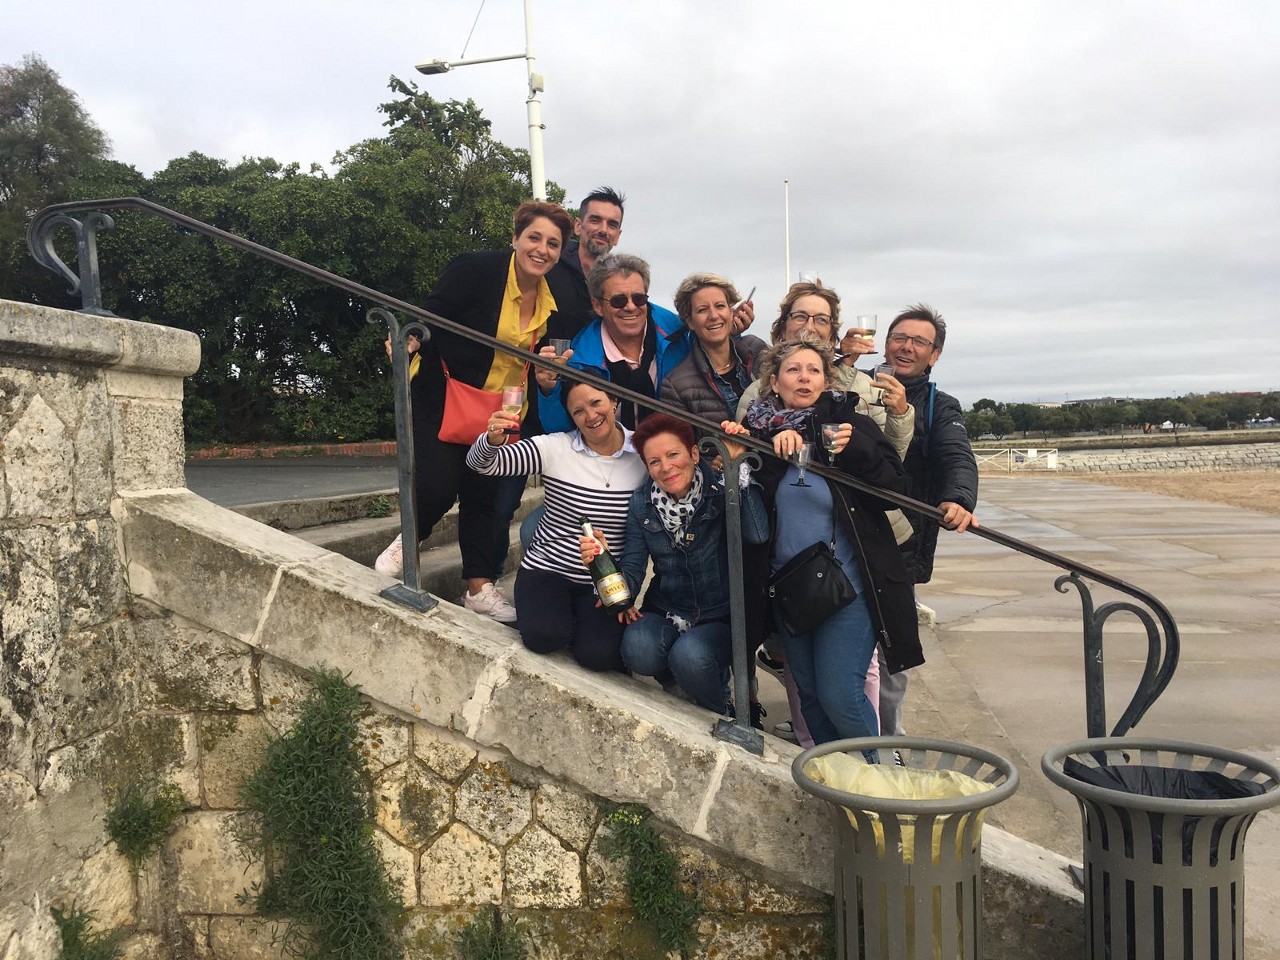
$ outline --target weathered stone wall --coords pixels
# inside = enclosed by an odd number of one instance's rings
[[[364,752],[377,803],[376,841],[413,913],[406,931],[410,957],[449,957],[460,928],[493,903],[520,922],[545,958],[633,957],[653,954],[644,931],[630,913],[620,866],[600,854],[608,828],[602,824],[597,797],[450,730],[391,712],[373,703],[362,725]],[[236,896],[262,877],[260,865],[248,867],[231,840],[239,787],[256,766],[269,739],[289,728],[308,689],[304,672],[236,640],[142,602],[139,606],[140,678],[146,704],[179,717],[195,738],[194,805],[162,853],[148,864],[139,881],[139,942],[156,956],[195,956],[230,960],[282,956],[272,942],[274,927],[253,917]],[[709,956],[818,956],[827,898],[780,880],[774,883],[703,843],[669,830],[685,881],[698,890],[707,911],[702,931]]]
[[[129,958],[240,960],[279,955],[266,925],[235,898],[262,875],[242,858],[233,841],[237,789],[270,737],[292,721],[307,671],[327,664],[348,673],[370,700],[364,746],[379,801],[375,835],[413,910],[409,932],[418,957],[446,956],[456,929],[488,903],[524,920],[543,957],[633,957],[645,953],[616,868],[601,856],[600,798],[648,805],[705,906],[704,955],[727,958],[815,956],[831,877],[831,817],[789,777],[794,748],[771,739],[762,759],[712,739],[710,715],[624,677],[587,674],[567,658],[530,655],[512,631],[445,603],[423,616],[378,597],[387,580],[365,567],[213,505],[182,489],[180,377],[196,367],[195,340],[177,331],[0,304],[3,577],[0,702],[0,958],[46,960],[56,955],[49,903],[73,901],[97,911],[102,926],[130,925]],[[1081,900],[1066,882],[1061,859],[989,828],[987,921],[993,956],[1075,957],[1081,952]],[[168,844],[135,877],[102,835],[103,792],[135,778],[176,783],[189,806]]]
[[[74,900],[112,926],[135,920],[134,884],[125,860],[104,842],[103,792],[140,774],[177,771],[193,755],[191,734],[177,718],[152,715],[139,701],[136,649],[112,503],[115,491],[183,486],[181,414],[182,377],[197,369],[199,341],[186,332],[0,302],[0,955],[6,959],[55,957],[57,936],[49,912],[50,902]]]

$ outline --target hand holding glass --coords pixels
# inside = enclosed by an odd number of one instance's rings
[[[877,364],[874,370],[873,376],[876,380],[884,376],[893,377],[896,373],[896,367],[890,363]],[[882,389],[880,396],[874,401],[874,405],[885,406]]]
[[[840,446],[840,439],[839,435],[841,427],[841,423],[822,423],[821,430],[823,445],[826,451],[832,455],[836,454]]]
[[[503,386],[502,395],[502,411],[518,418],[523,408],[525,392],[523,385]],[[508,435],[515,435],[519,433],[518,428],[508,427],[504,432]]]
[[[857,315],[855,321],[853,332],[857,333],[862,338],[869,341],[874,340],[874,336],[877,328],[877,315]]]
[[[559,357],[566,353],[570,348],[571,340],[566,338],[553,338],[548,341],[550,346],[554,349],[554,356]]]
[[[805,468],[811,463],[814,448],[814,444],[805,441],[789,458],[798,466],[799,472],[798,480],[789,485],[800,487],[807,487],[812,486],[804,480]]]

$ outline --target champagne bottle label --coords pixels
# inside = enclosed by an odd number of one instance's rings
[[[607,575],[596,581],[597,593],[604,606],[611,607],[629,604],[631,600],[631,595],[624,576],[619,571]]]

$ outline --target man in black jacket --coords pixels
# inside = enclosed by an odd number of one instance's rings
[[[597,259],[611,252],[620,239],[625,196],[608,186],[600,186],[583,198],[578,216],[574,220],[575,239],[567,244],[557,264],[547,276],[548,283],[556,300],[561,329],[549,335],[571,338],[595,316],[585,276]]]
[[[937,506],[945,513],[942,525],[959,533],[979,523],[972,513],[976,504],[978,480],[977,467],[958,401],[931,382],[930,373],[942,353],[947,329],[942,316],[926,304],[912,305],[895,317],[888,330],[884,356],[896,368],[896,379],[906,387],[907,399],[915,408],[915,432],[903,463],[911,481],[907,493],[914,498]],[[934,520],[905,510],[915,534],[900,547],[915,583],[927,583],[931,578],[939,526]],[[880,731],[886,735],[902,734],[901,709],[909,674],[905,671],[892,676],[881,670]]]
[[[896,378],[906,387],[907,399],[916,410],[915,433],[903,464],[913,481],[908,493],[915,498],[938,506],[944,513],[943,526],[961,533],[975,522],[972,513],[976,503],[978,479],[976,462],[963,422],[960,404],[953,396],[939,390],[929,377],[942,351],[947,333],[944,319],[928,305],[913,305],[895,317],[888,329],[885,357],[896,368]],[[916,583],[927,583],[931,578],[939,524],[920,515],[907,512],[916,535],[902,547]]]

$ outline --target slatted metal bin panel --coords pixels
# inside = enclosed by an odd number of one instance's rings
[[[834,893],[838,957],[844,960],[979,960],[983,955],[983,930],[981,864],[982,810],[1010,796],[1017,786],[1017,772],[1010,761],[974,747],[945,741],[890,737],[840,741],[807,750],[792,765],[798,784],[832,804],[836,836]],[[888,800],[839,792],[808,779],[801,771],[808,759],[837,751],[849,752],[877,747],[883,760],[896,748],[908,768],[957,771],[993,786],[988,792],[947,800]]]
[[[1244,856],[1246,833],[1258,812],[1280,801],[1280,771],[1244,754],[1193,744],[1107,738],[1066,745],[1046,753],[1042,766],[1051,779],[1076,797],[1082,814],[1088,958],[1095,960],[1237,960],[1244,957]],[[1155,798],[1085,784],[1062,771],[1067,757],[1090,766],[1142,766],[1215,772],[1233,778],[1262,784],[1261,796],[1229,800]]]

